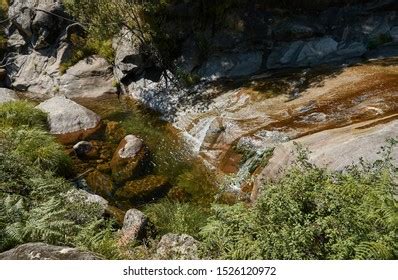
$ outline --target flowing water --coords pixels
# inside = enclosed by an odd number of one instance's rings
[[[142,139],[150,151],[150,170],[147,171],[147,175],[154,175],[166,177],[172,188],[169,194],[172,198],[182,200],[192,200],[198,203],[209,203],[213,201],[217,191],[218,187],[215,179],[196,157],[193,156],[191,152],[185,145],[179,132],[168,123],[163,121],[153,112],[140,106],[140,105],[128,98],[122,98],[118,99],[114,94],[96,99],[75,99],[75,101],[100,115],[105,124],[110,122],[117,123],[118,128],[111,132],[114,137],[114,141],[108,139],[102,134],[97,135],[94,140],[99,142],[105,149],[99,160],[83,160],[79,159],[71,153],[74,162],[76,174],[83,174],[91,169],[97,168],[106,162],[109,162],[120,141],[125,135],[132,134]]]

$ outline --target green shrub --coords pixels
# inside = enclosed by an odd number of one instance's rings
[[[71,160],[65,152],[61,144],[57,143],[54,137],[50,135],[45,131],[36,128],[28,129],[22,128],[17,130],[13,129],[0,130],[0,137],[4,137],[10,146],[9,152],[19,155],[23,160],[28,162],[31,164],[36,165],[45,170],[50,170],[60,174],[66,174],[71,168]]]
[[[87,203],[85,198],[77,195],[76,191],[68,181],[56,175],[70,169],[70,160],[64,152],[64,148],[59,144],[44,129],[46,122],[46,115],[26,102],[13,102],[0,105],[1,124],[0,129],[0,252],[26,242],[43,242],[51,244],[88,248],[109,258],[117,258],[119,252],[116,244],[114,231],[109,222],[102,220],[99,205],[94,203]]]
[[[106,59],[109,63],[113,63],[114,59],[114,51],[112,47],[112,39],[101,39],[91,36],[87,38],[81,37],[75,34],[71,34],[71,42],[73,47],[72,52],[69,58],[65,61],[61,63],[60,68],[60,73],[63,74],[71,67],[76,64],[80,61],[90,56],[94,55],[98,55]]]
[[[43,128],[47,127],[47,117],[45,113],[40,110],[34,108],[34,107],[31,103],[24,101],[18,101],[14,102],[7,102],[0,105],[0,128],[5,127],[19,127],[23,126]]]
[[[150,220],[156,227],[160,235],[168,233],[187,234],[197,238],[201,227],[205,225],[208,213],[209,212],[197,205],[192,203],[181,203],[165,199],[161,201],[153,204],[147,205],[144,210]]]
[[[398,255],[398,206],[393,194],[396,171],[386,156],[386,161],[379,161],[372,165],[364,164],[360,167],[349,168],[344,173],[330,172],[311,165],[303,159],[299,165],[295,166],[277,183],[264,186],[263,192],[252,209],[241,204],[230,206],[213,206],[214,213],[209,222],[202,230],[204,257],[225,259],[396,259]]]

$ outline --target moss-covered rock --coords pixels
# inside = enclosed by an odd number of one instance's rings
[[[133,202],[148,201],[160,197],[164,195],[168,192],[170,187],[166,177],[160,176],[151,175],[140,180],[136,180],[128,182],[122,187],[116,190],[115,195],[116,199],[135,201]]]
[[[104,174],[97,170],[95,170],[88,175],[86,179],[87,183],[92,191],[97,194],[104,197],[111,197],[114,186],[114,184],[110,176]]]
[[[120,143],[114,154],[110,164],[113,180],[119,185],[121,185],[129,180],[136,178],[141,175],[143,170],[145,166],[146,159],[148,154],[147,149],[142,140],[137,137],[133,135],[127,135]]]

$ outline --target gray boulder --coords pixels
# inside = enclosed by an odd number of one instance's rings
[[[227,77],[231,77],[246,76],[252,74],[256,72],[261,69],[262,63],[262,59],[263,55],[261,51],[251,51],[251,52],[223,54],[219,55],[215,55],[209,58],[205,64],[199,69],[198,74],[204,78],[211,80],[215,80],[219,78]]]
[[[114,75],[116,80],[123,83],[128,83],[127,79],[131,77],[133,79],[142,75],[147,63],[143,57],[140,51],[140,43],[136,40],[131,32],[125,28],[120,32],[120,35],[113,40],[113,47],[115,51],[115,56]]]
[[[129,242],[138,240],[143,238],[146,236],[146,232],[148,228],[149,219],[140,211],[136,209],[131,209],[126,212],[124,219],[122,230],[122,240],[127,243]]]
[[[15,92],[16,91],[14,91],[10,89],[4,88],[0,88],[0,104],[3,103],[13,101],[15,101],[19,99]]]
[[[104,198],[98,195],[94,194],[82,189],[79,189],[73,188],[65,194],[65,199],[69,202],[78,202],[84,204],[92,205],[93,204],[97,205],[99,211],[95,213],[99,219],[103,214],[105,214],[109,206],[109,202]],[[80,220],[84,219],[86,219],[81,217]]]
[[[59,80],[58,91],[68,97],[88,97],[93,98],[101,96],[108,93],[115,93],[116,89],[113,84],[113,80],[112,67],[105,59],[98,56],[92,56],[84,59],[68,69],[65,74],[60,77]]]
[[[65,97],[59,96],[50,99],[39,104],[37,107],[48,114],[48,121],[51,134],[58,135],[62,143],[75,143],[79,140],[84,139],[97,132],[100,127],[100,122],[101,120],[99,116],[90,110]]]
[[[13,63],[7,66],[7,72],[11,87],[23,91],[28,91],[39,94],[53,94],[58,92],[58,83],[60,59],[61,53],[54,49],[49,49],[45,51],[39,52],[33,50],[28,54],[18,54],[13,61]]]
[[[191,236],[185,234],[179,235],[170,233],[163,236],[157,246],[156,254],[156,258],[161,259],[173,259],[190,260],[199,259],[198,254],[198,250],[199,242]]]
[[[0,253],[0,260],[99,260],[103,258],[91,252],[79,250],[75,248],[60,246],[55,246],[43,243],[28,243],[19,246],[6,252]]]
[[[64,12],[61,1],[57,1],[41,0],[37,1],[31,0],[24,1],[20,0],[16,0],[11,2],[8,13],[12,23],[23,37],[29,43],[36,49],[41,49],[47,47],[55,42],[55,41],[69,23],[64,18],[68,16]]]

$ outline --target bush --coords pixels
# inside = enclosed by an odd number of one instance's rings
[[[398,255],[398,205],[393,196],[394,180],[397,172],[386,156],[386,161],[379,161],[371,165],[367,164],[347,169],[344,173],[330,172],[311,165],[303,159],[299,165],[295,166],[277,183],[264,186],[264,191],[252,209],[241,204],[231,206],[213,206],[214,213],[201,233],[204,241],[203,250],[205,257],[224,259],[396,259]]]
[[[29,129],[22,128],[17,130],[11,129],[1,130],[0,134],[9,144],[10,148],[9,153],[13,153],[18,155],[26,162],[30,164],[36,165],[45,170],[50,170],[59,174],[67,175],[68,172],[71,168],[71,160],[66,154],[62,145],[56,142],[55,138],[47,133],[47,132],[37,128]]]
[[[75,34],[71,34],[71,41],[73,47],[71,55],[68,60],[61,63],[60,68],[60,73],[63,74],[71,67],[83,59],[93,55],[98,55],[106,59],[109,63],[113,63],[114,59],[114,51],[112,47],[112,43],[111,39],[106,39],[102,40],[91,36],[87,38],[81,37]]]
[[[18,101],[14,102],[7,102],[0,105],[0,128],[7,127],[13,127],[15,128],[23,126],[42,128],[43,130],[47,125],[47,117],[45,113],[35,108],[31,103],[24,101]]]
[[[161,235],[168,233],[183,234],[187,234],[197,238],[201,227],[205,225],[208,215],[208,211],[197,205],[192,203],[180,203],[165,199],[157,203],[147,205],[144,210],[150,220],[156,227]]]
[[[74,189],[71,184],[62,177],[58,177],[57,173],[63,173],[70,169],[70,160],[64,152],[64,148],[59,144],[44,129],[46,122],[46,115],[25,101],[0,104],[0,252],[26,242],[44,242],[50,244],[88,248],[109,258],[116,258],[120,255],[116,245],[114,232],[109,222],[102,220],[98,204],[94,203],[87,203],[85,198],[74,195]]]

